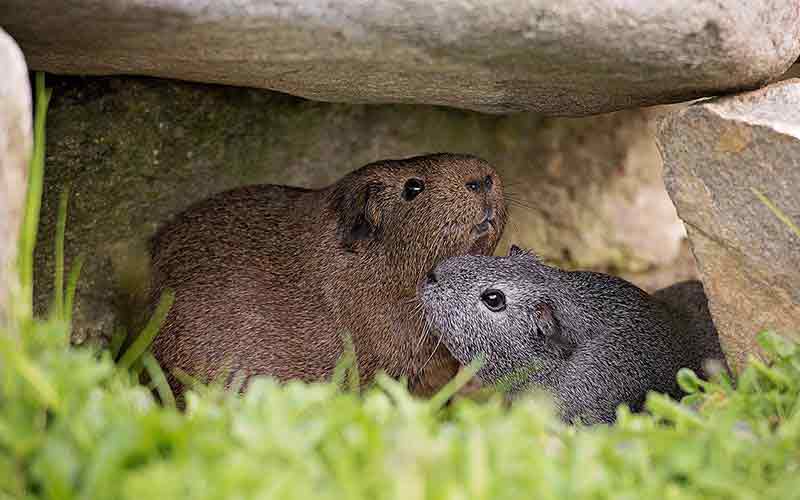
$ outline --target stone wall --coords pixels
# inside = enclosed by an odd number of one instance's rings
[[[68,260],[83,252],[88,255],[77,295],[77,335],[108,334],[131,302],[131,295],[146,277],[142,249],[159,222],[193,202],[224,189],[248,183],[277,183],[319,188],[372,160],[440,151],[473,153],[486,158],[498,168],[510,192],[512,218],[499,252],[511,241],[534,248],[549,260],[569,267],[589,267],[635,273],[668,267],[680,254],[684,232],[661,181],[661,166],[654,139],[654,118],[660,110],[633,110],[586,118],[548,118],[527,113],[499,116],[420,105],[357,105],[320,103],[267,91],[136,78],[49,78],[55,92],[49,112],[46,184],[37,260],[40,277],[51,276],[55,211],[60,191],[67,183],[73,186],[65,245]],[[50,280],[38,280],[37,295],[41,308],[49,302]],[[670,285],[669,275],[650,285]]]

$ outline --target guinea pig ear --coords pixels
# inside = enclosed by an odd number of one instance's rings
[[[508,255],[510,257],[520,256],[521,255],[525,255],[526,253],[525,251],[516,245],[512,244],[510,247]]]
[[[560,328],[556,319],[555,316],[553,307],[549,304],[542,302],[540,302],[534,305],[533,312],[534,318],[537,329],[537,333],[545,337],[545,338],[559,342],[561,338],[560,333]]]
[[[508,257],[523,257],[531,259],[539,263],[542,263],[542,259],[537,255],[531,251],[523,249],[516,245],[512,244],[509,250]]]
[[[553,306],[544,302],[540,302],[535,305],[533,309],[533,313],[537,330],[536,333],[554,345],[559,347],[569,355],[575,347],[564,335],[560,326],[556,318]]]
[[[376,239],[380,234],[378,216],[373,197],[384,189],[384,185],[377,182],[368,182],[353,191],[352,189],[342,190],[336,193],[334,199],[334,207],[337,213],[337,235],[342,244],[347,250],[352,251],[356,241]]]

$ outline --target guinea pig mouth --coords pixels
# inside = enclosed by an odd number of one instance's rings
[[[487,228],[479,228],[480,225],[476,225],[473,229],[472,234],[474,239],[473,239],[471,244],[466,253],[470,255],[477,255],[475,256],[485,255],[490,252],[491,244],[491,238],[490,238],[492,231]],[[492,222],[483,222],[489,227],[494,227]]]
[[[497,231],[495,220],[495,216],[497,215],[497,211],[495,207],[491,206],[484,206],[480,214],[480,222],[475,223],[471,228],[472,235],[481,236],[492,230]]]
[[[483,235],[475,240],[469,248],[466,253],[469,255],[478,256],[484,255],[488,252],[488,248],[489,244],[487,235]]]
[[[481,222],[473,226],[472,231],[473,234],[480,238],[486,235],[491,231],[496,231],[496,227],[494,218],[487,217]]]

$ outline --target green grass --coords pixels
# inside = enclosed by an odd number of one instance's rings
[[[29,207],[21,256],[22,297],[16,297],[11,321],[0,332],[0,498],[101,499],[210,498],[214,499],[305,498],[421,499],[512,498],[562,499],[717,498],[798,498],[800,487],[800,347],[768,332],[759,337],[772,362],[752,361],[733,386],[729,381],[703,382],[686,370],[679,375],[680,384],[691,394],[680,404],[657,394],[647,400],[651,414],[633,415],[621,408],[616,426],[568,427],[557,421],[546,400],[532,396],[507,409],[498,398],[480,403],[462,399],[447,407],[443,404],[455,386],[429,401],[413,399],[401,383],[382,378],[375,387],[360,394],[340,388],[348,375],[338,370],[339,381],[326,384],[291,383],[281,386],[268,379],[257,379],[242,398],[209,386],[188,394],[186,413],[178,412],[162,392],[163,405],[130,375],[140,367],[163,389],[160,370],[144,348],[169,301],[168,297],[138,340],[114,364],[112,353],[68,347],[70,309],[80,264],[73,263],[67,285],[46,318],[33,318],[29,297],[36,218],[41,185],[30,188]],[[43,159],[43,134],[37,134],[35,162]],[[61,262],[56,284],[63,284],[63,247],[57,249]],[[41,107],[45,93],[41,82],[36,103]],[[37,132],[45,114],[37,108]]]

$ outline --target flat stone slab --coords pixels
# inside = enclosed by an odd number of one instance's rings
[[[7,294],[14,275],[11,270],[16,254],[19,230],[22,217],[26,186],[26,175],[32,149],[32,114],[31,95],[28,72],[22,53],[12,38],[0,28],[0,67],[2,71],[0,78],[0,322],[2,320],[7,299]]]
[[[763,194],[795,224],[800,226],[800,79],[789,79],[754,92],[721,98],[690,106],[667,116],[659,127],[658,140],[665,166],[664,175],[666,186],[685,224],[709,300],[710,309],[728,359],[734,367],[741,367],[748,355],[761,353],[755,340],[757,334],[767,328],[800,341],[800,237],[759,199],[754,190]]]
[[[633,2],[628,0],[519,0],[507,2],[395,0],[332,2],[325,0],[283,1],[273,0],[205,1],[189,0],[4,0],[0,5],[0,24],[20,42],[32,69],[71,74],[134,74],[265,88],[323,101],[362,103],[428,103],[495,113],[529,110],[550,115],[586,115],[651,104],[675,102],[762,86],[782,74],[800,53],[800,4],[795,0],[673,0]]]

